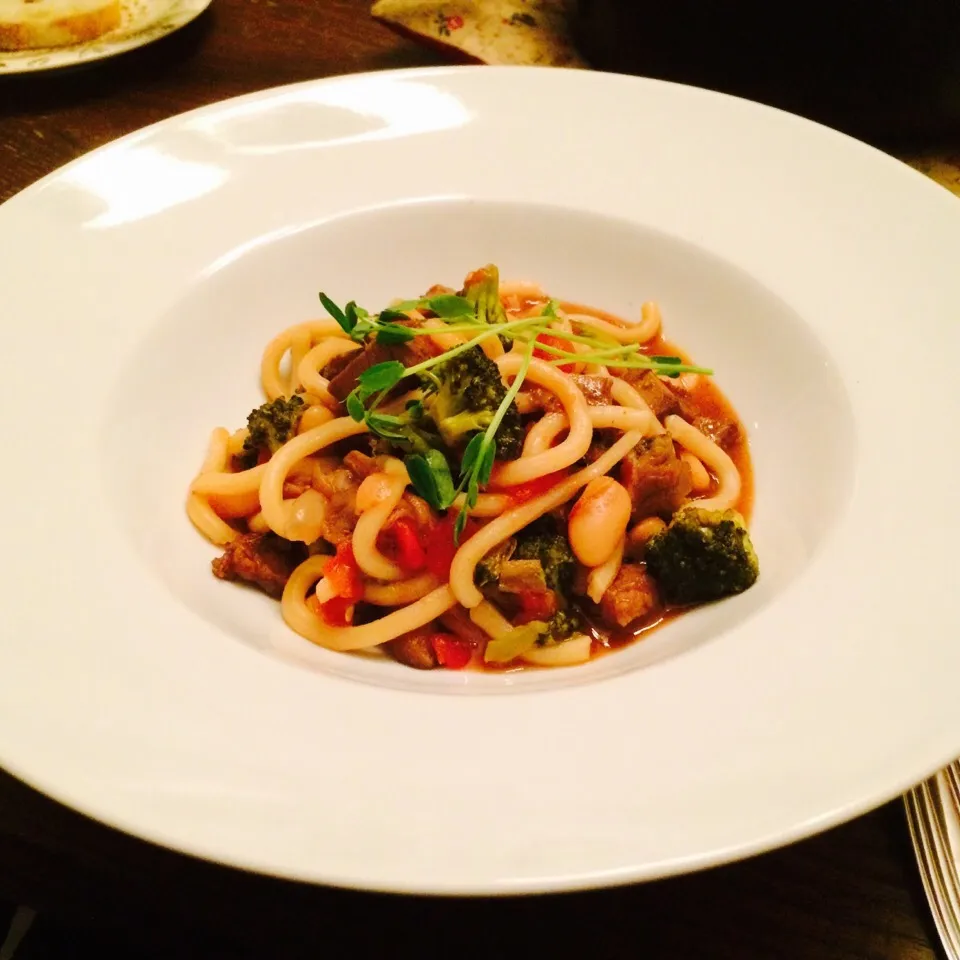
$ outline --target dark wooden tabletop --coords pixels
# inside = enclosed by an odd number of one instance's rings
[[[81,817],[0,772],[0,899],[27,904],[81,926],[110,928],[131,943],[130,956],[221,957],[393,956],[406,952],[439,957],[549,956],[560,948],[602,958],[773,960],[932,960],[934,937],[912,859],[901,804],[893,803],[850,824],[784,850],[697,875],[613,891],[542,898],[460,901],[383,897],[321,889],[245,874],[147,845]],[[76,156],[144,125],[197,106],[261,88],[328,75],[441,62],[438,54],[398,37],[371,19],[366,0],[217,0],[194,24],[152,45],[91,67],[64,72],[0,78],[0,202]]]

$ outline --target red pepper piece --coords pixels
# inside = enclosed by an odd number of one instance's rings
[[[518,597],[520,604],[520,612],[514,620],[515,625],[521,625],[536,620],[545,621],[550,619],[557,611],[557,602],[555,593],[551,590],[537,592],[531,591],[520,593]]]
[[[458,670],[463,668],[470,662],[473,652],[473,646],[467,641],[449,634],[437,633],[432,636],[432,641],[439,663],[448,669]]]
[[[414,574],[423,570],[427,562],[427,556],[419,537],[417,529],[413,522],[407,518],[401,517],[383,530],[378,540],[378,547],[407,574]]]
[[[469,517],[459,539],[459,545],[454,543],[454,526],[456,519],[456,510],[450,510],[446,516],[436,524],[430,536],[430,548],[426,558],[426,568],[440,580],[447,580],[453,559],[460,545],[467,541],[478,529],[477,524]]]
[[[363,595],[363,581],[361,572],[353,553],[352,544],[348,539],[338,545],[336,555],[326,566],[324,576],[338,598],[342,598],[354,602],[361,599]]]
[[[560,349],[570,352],[574,352],[573,344],[568,341],[554,335],[545,333],[541,333],[536,337],[536,342]],[[547,361],[554,360],[558,358],[556,354],[535,348],[534,351],[534,356]],[[567,364],[560,364],[558,368],[563,372],[570,373],[575,370],[576,363],[572,362]]]

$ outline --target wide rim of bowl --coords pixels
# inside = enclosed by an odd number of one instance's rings
[[[640,78],[520,67],[444,67],[355,75],[274,88],[180,114],[100,148],[42,179],[0,207],[0,228],[19,241],[0,270],[10,315],[56,319],[7,329],[8,373],[0,384],[0,402],[13,411],[33,377],[30,357],[43,356],[45,375],[73,398],[70,434],[53,456],[37,439],[36,423],[55,431],[64,407],[42,400],[36,422],[12,426],[7,456],[33,468],[7,470],[0,489],[18,509],[8,532],[5,619],[12,642],[0,654],[0,762],[23,780],[86,814],[151,841],[242,868],[345,887],[441,894],[495,894],[568,890],[655,878],[735,859],[804,837],[887,801],[960,753],[960,708],[949,687],[960,658],[943,639],[957,624],[948,560],[960,523],[950,518],[922,533],[889,520],[890,505],[917,494],[908,458],[887,458],[891,436],[906,436],[932,450],[959,398],[948,365],[958,336],[949,314],[960,293],[950,254],[960,240],[960,209],[948,193],[887,155],[799,117],[718,93]],[[853,501],[816,562],[777,602],[717,644],[655,669],[545,696],[452,701],[360,687],[299,672],[245,650],[168,600],[113,529],[96,466],[84,459],[116,369],[181,291],[232,249],[291,227],[399,201],[463,195],[478,199],[532,199],[648,223],[726,258],[790,303],[814,327],[849,380],[861,451]],[[499,853],[482,836],[458,837],[449,804],[465,789],[501,790],[517,811],[524,794],[506,775],[523,769],[537,789],[562,787],[579,830],[562,841],[561,824],[527,835],[512,821]],[[391,769],[390,800],[403,806],[434,792],[440,803],[433,826],[419,818],[402,838],[386,812],[382,781],[359,760],[398,749],[400,733],[371,723],[379,711],[396,711],[416,731],[453,719],[477,752],[469,761],[452,755],[442,775],[421,758]],[[661,775],[644,796],[614,797],[605,823],[584,825],[598,787],[635,791],[642,780],[611,753],[604,763],[569,718],[583,710],[610,721],[623,710],[644,730],[665,714],[678,720],[660,742],[639,743],[630,759]],[[535,701],[570,739],[569,770],[499,756],[482,738],[524,729]],[[324,778],[295,732],[320,718],[319,692],[342,710],[347,745],[364,745],[353,758],[332,735],[313,743],[349,787],[350,816],[334,830],[323,825],[338,805],[318,788]],[[911,384],[919,417],[892,403],[878,370],[908,316],[912,335],[944,344]],[[511,170],[491,170],[472,157],[456,172],[437,163],[418,173],[410,161],[426,138],[441,161],[469,154],[493,128],[537,134],[514,150]],[[59,535],[74,540],[100,530],[103,541],[86,548],[99,578],[131,590],[124,601],[76,571],[77,543],[59,557],[44,547]],[[869,597],[903,588],[904,575],[882,545],[914,560],[936,555],[941,566],[907,573],[912,606],[881,607]],[[76,456],[66,487],[89,506],[81,516],[52,502],[42,468]],[[812,625],[811,610],[832,603],[827,631],[773,651],[763,640],[788,624]],[[736,691],[753,712],[744,716],[716,682],[746,663],[763,683]],[[170,188],[150,206],[132,188],[110,209],[104,177]],[[305,198],[294,182],[309,169],[337,172],[339,193]],[[715,710],[711,728],[686,726],[674,712],[674,697]],[[604,179],[571,176],[603,140]],[[410,180],[369,180],[389,150]],[[564,158],[548,171],[536,159],[551,136],[562,144]],[[83,349],[105,374],[103,384],[78,374],[76,359]],[[60,282],[38,286],[32,278],[39,262],[56,262]],[[329,107],[349,116],[354,132],[331,137]],[[44,600],[52,584],[72,613],[69,623]],[[202,183],[170,175],[202,167],[213,172]],[[269,204],[249,191],[271,176]],[[285,712],[252,721],[250,704]],[[711,144],[707,170],[690,154]],[[135,601],[153,612],[148,620],[128,606]],[[211,682],[224,694],[210,711]],[[869,544],[870,576],[859,571]]]

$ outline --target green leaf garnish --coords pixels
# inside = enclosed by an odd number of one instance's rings
[[[376,328],[376,342],[381,345],[388,346],[401,344],[412,340],[416,335],[414,331],[408,327],[395,323],[379,324]]]
[[[397,439],[401,440],[406,438],[405,423],[401,418],[391,415],[368,412],[366,416],[367,425],[372,432],[388,439]]]
[[[352,324],[351,328],[349,332],[352,339],[361,343],[374,328],[374,323],[370,321],[368,312],[362,308],[357,306],[354,301],[350,301],[346,306],[344,311],[348,323]]]
[[[683,363],[682,358],[675,356],[654,355],[648,358],[655,363],[666,365],[680,365]],[[676,371],[664,371],[664,375],[673,378],[679,377],[680,373]]]
[[[357,422],[362,422],[366,414],[364,405],[358,394],[357,388],[347,396],[345,403],[349,415]]]
[[[397,321],[404,322],[410,319],[405,311],[397,308],[386,308],[379,313],[378,319],[381,323],[385,323]]]
[[[373,323],[369,319],[369,314],[363,307],[358,307],[355,301],[350,301],[343,310],[324,293],[320,291],[319,298],[325,309],[347,335],[357,342],[362,342],[374,327]]]
[[[358,381],[363,391],[368,395],[378,391],[388,390],[398,383],[405,375],[406,369],[400,361],[385,361],[372,366],[358,376]]]
[[[496,443],[495,439],[491,438],[488,446],[484,449],[477,474],[477,478],[479,483],[484,485],[488,483],[491,476],[496,454]]]
[[[461,474],[465,477],[469,475],[473,468],[483,445],[483,434],[477,433],[471,439],[468,443],[464,451],[461,461]]]
[[[452,476],[446,459],[440,451],[432,449],[424,455],[414,454],[405,458],[405,463],[413,486],[417,493],[425,499],[434,509],[445,510],[452,504],[457,492],[454,486]]]
[[[423,300],[420,303],[441,318],[446,319],[468,316],[474,316],[475,312],[474,304],[469,299],[452,294],[443,294]]]
[[[351,333],[356,322],[356,317],[355,315],[352,323],[342,309],[329,298],[325,293],[321,291],[319,297],[321,303],[328,313],[348,335]]]

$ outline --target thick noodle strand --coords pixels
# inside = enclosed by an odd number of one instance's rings
[[[388,614],[382,618],[364,625],[348,627],[334,627],[326,624],[310,610],[306,603],[307,592],[322,576],[323,570],[330,558],[317,556],[308,559],[296,568],[285,586],[281,601],[282,614],[288,625],[299,634],[317,645],[336,651],[349,651],[378,645],[424,625],[449,610],[456,602],[448,586],[438,587],[416,602]]]
[[[378,606],[386,606],[391,607],[409,604],[420,599],[440,586],[438,579],[431,573],[423,573],[405,580],[388,583],[367,583],[364,588],[363,601]]]
[[[557,412],[552,412],[544,415],[529,429],[522,448],[522,457],[528,458],[541,454],[551,448],[554,440],[560,433],[568,427],[568,420],[564,414]]]
[[[206,497],[194,491],[192,486],[188,494],[186,507],[189,518],[199,532],[214,544],[221,546],[236,539],[238,533],[218,515]],[[206,455],[199,475],[219,473],[225,469],[228,453],[229,433],[223,428],[216,428],[211,434]]]
[[[304,357],[310,349],[311,341],[310,330],[300,329],[291,337],[291,355],[289,381],[286,391],[287,395],[292,396],[301,385],[300,381],[299,368]]]
[[[697,457],[717,477],[718,487],[712,497],[693,501],[696,506],[704,509],[723,510],[731,508],[739,501],[741,490],[741,479],[737,467],[726,452],[701,432],[678,416],[672,415],[665,418],[665,427],[674,440]]]
[[[562,403],[569,425],[569,433],[562,443],[541,453],[499,465],[495,473],[496,486],[503,487],[514,486],[563,469],[578,461],[588,450],[592,437],[592,429],[586,400],[574,381],[542,360],[532,359],[525,378],[553,392]],[[506,377],[517,374],[523,362],[523,356],[510,352],[496,361],[501,373]]]
[[[642,304],[640,323],[627,325],[622,327],[597,317],[586,314],[571,313],[566,316],[574,323],[589,327],[623,344],[636,343],[642,343],[650,340],[658,334],[661,328],[661,316],[658,304],[651,302]]]
[[[355,422],[351,417],[342,417],[303,433],[284,444],[265,465],[259,489],[261,508],[265,521],[278,536],[286,537],[287,512],[284,506],[283,487],[288,473],[299,461],[340,440],[367,432],[367,424]]]
[[[334,357],[355,351],[362,346],[358,343],[338,337],[329,337],[324,339],[308,351],[297,364],[296,370],[299,381],[309,393],[315,396],[328,407],[336,406],[338,402],[328,391],[329,380],[321,375],[319,371]]]
[[[355,526],[352,537],[352,548],[357,564],[364,573],[379,580],[390,581],[401,580],[404,574],[402,568],[384,556],[377,546],[377,539],[388,518],[402,499],[408,480],[405,469],[402,474],[380,474],[389,486],[389,493],[375,505],[362,512]]]
[[[563,480],[545,493],[503,514],[489,523],[462,546],[455,555],[450,572],[450,586],[457,601],[470,610],[484,599],[474,583],[475,566],[487,552],[544,514],[562,504],[593,479],[604,475],[630,451],[643,437],[642,431],[630,431],[624,435],[592,464]]]
[[[290,385],[281,374],[280,367],[283,356],[292,346],[295,339],[308,343],[325,336],[347,337],[335,320],[330,319],[310,321],[292,326],[279,333],[266,347],[261,362],[261,383],[268,400],[273,401],[285,395]]]
[[[200,474],[191,485],[191,491],[203,495],[239,495],[259,490],[260,484],[266,470],[266,464],[261,464],[256,467],[236,473],[227,473],[208,471]]]
[[[625,537],[621,537],[612,555],[602,564],[591,569],[587,579],[587,596],[598,604],[614,580],[621,567],[625,548]]]

